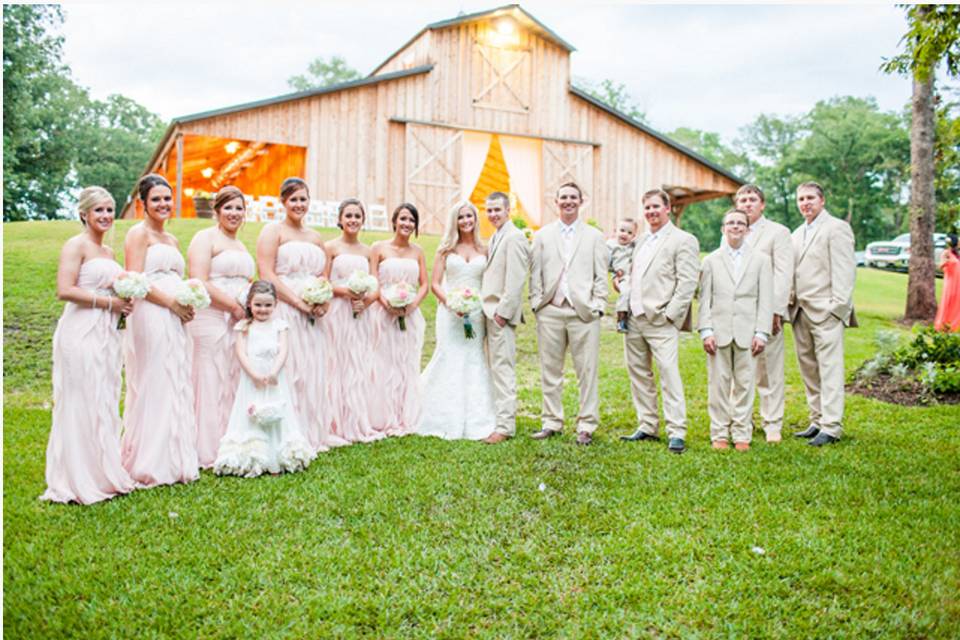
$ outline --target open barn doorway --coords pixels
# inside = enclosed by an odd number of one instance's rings
[[[464,193],[469,193],[469,200],[481,211],[480,222],[481,235],[486,238],[491,236],[494,230],[483,214],[485,198],[492,192],[499,191],[508,194],[511,204],[511,217],[523,219],[527,226],[536,229],[542,225],[541,210],[542,176],[541,141],[535,139],[465,131],[463,141],[463,153]],[[467,192],[473,174],[477,174],[473,188]]]
[[[235,185],[246,195],[254,199],[277,196],[280,183],[287,177],[304,175],[306,163],[306,147],[260,141],[189,134],[185,133],[174,139],[160,158],[154,171],[164,176],[177,191],[179,174],[181,178],[179,188],[181,195],[180,217],[210,217],[212,213],[212,197],[222,186]],[[142,217],[141,204],[136,200],[136,217]]]

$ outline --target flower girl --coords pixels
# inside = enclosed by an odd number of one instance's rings
[[[273,317],[277,302],[276,288],[270,282],[261,280],[251,284],[246,303],[247,319],[239,321],[233,330],[237,331],[236,354],[243,370],[225,434],[221,440],[213,471],[217,474],[255,477],[265,472],[276,474],[304,469],[315,456],[298,423],[293,407],[291,394],[283,370],[288,351],[287,322]]]

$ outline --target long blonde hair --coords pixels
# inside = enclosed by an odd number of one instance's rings
[[[480,222],[478,208],[467,200],[461,200],[455,204],[448,214],[447,220],[442,238],[438,250],[438,255],[446,255],[454,250],[460,239],[460,235],[458,225],[458,218],[460,211],[464,208],[468,208],[473,214],[475,218],[475,223],[472,235],[472,242],[479,252],[483,246],[480,238],[479,231]]]

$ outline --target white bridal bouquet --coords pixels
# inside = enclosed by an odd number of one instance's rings
[[[469,287],[465,287],[452,290],[448,293],[447,300],[447,306],[452,310],[463,318],[465,338],[470,339],[475,338],[475,332],[471,322],[470,315],[481,308],[481,300],[477,291]]]
[[[199,279],[191,278],[180,283],[177,288],[174,295],[175,300],[180,304],[199,310],[207,308],[211,302],[210,297],[203,283]]]
[[[302,300],[311,305],[322,305],[331,299],[333,294],[333,289],[331,284],[326,278],[313,276],[304,281],[300,294]],[[315,318],[311,315],[308,319],[310,324],[315,324]]]
[[[149,280],[144,273],[138,272],[122,271],[114,280],[112,287],[116,295],[120,298],[127,300],[145,298],[149,292],[150,288]],[[124,329],[126,325],[126,314],[121,313],[117,326],[118,331]]]
[[[378,281],[373,275],[361,270],[354,270],[346,282],[346,286],[354,293],[360,295],[364,295],[376,290],[378,286]],[[352,315],[355,319],[358,315],[355,311]]]
[[[401,308],[405,307],[411,303],[415,297],[417,289],[412,285],[403,281],[401,281],[388,285],[383,290],[383,295],[392,308]],[[398,316],[398,322],[400,330],[406,331],[405,316]]]
[[[283,405],[278,403],[268,403],[258,406],[254,404],[250,404],[247,411],[249,417],[252,422],[261,428],[269,428],[277,426],[281,422],[283,415]]]

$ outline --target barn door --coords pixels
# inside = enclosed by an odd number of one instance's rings
[[[475,107],[528,115],[530,108],[531,61],[530,51],[525,49],[511,49],[486,45],[476,42],[475,46],[480,63],[480,74],[474,74],[473,98],[472,102]]]
[[[543,141],[543,148],[544,224],[556,219],[560,215],[555,203],[556,192],[560,185],[571,181],[577,183],[583,192],[584,203],[581,209],[581,216],[591,217],[591,206],[593,191],[593,146],[588,144],[568,143],[553,141]]]
[[[462,131],[453,129],[412,124],[406,124],[406,151],[405,166],[407,170],[405,182],[405,200],[415,205],[420,213],[420,230],[431,233],[441,233],[447,212],[461,197],[461,179]]]

